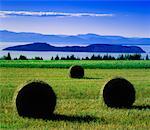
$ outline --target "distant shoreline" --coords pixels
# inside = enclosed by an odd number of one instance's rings
[[[49,52],[47,51],[58,52],[91,52],[108,53],[145,53],[145,51],[141,48],[137,46],[124,46],[120,45],[104,44],[93,44],[86,46],[70,46],[58,47],[50,45],[51,44],[37,42],[37,43],[26,44],[24,45],[19,45],[5,48],[2,50],[13,51],[33,51],[42,52],[46,51]]]

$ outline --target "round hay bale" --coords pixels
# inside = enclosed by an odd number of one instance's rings
[[[84,68],[79,65],[74,65],[70,67],[69,72],[69,76],[72,78],[83,78],[84,76]]]
[[[51,117],[55,108],[56,104],[56,96],[54,92],[50,86],[46,83],[42,81],[39,81],[35,80],[37,81],[32,81],[28,82],[18,91],[16,99],[16,105],[17,111],[20,116],[32,118],[38,118],[47,119]]]
[[[114,78],[107,82],[103,89],[102,93],[103,95],[103,100],[105,104],[109,107],[122,108],[127,108],[131,107],[135,100],[135,90],[133,85],[127,80],[123,78]]]

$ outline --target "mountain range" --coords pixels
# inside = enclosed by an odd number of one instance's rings
[[[72,46],[56,47],[46,43],[31,43],[33,44],[20,45],[16,46],[8,47],[2,50],[21,51],[52,51],[69,52],[99,52],[116,53],[145,53],[140,47],[134,46],[128,46],[118,45],[102,44],[94,44],[86,46]]]
[[[150,45],[150,38],[130,38],[119,36],[106,36],[89,33],[87,34],[69,35],[48,35],[37,33],[19,32],[20,33],[4,30],[0,30],[0,42],[46,42],[53,43],[70,44],[86,44],[84,45],[93,44],[105,44],[122,45]]]

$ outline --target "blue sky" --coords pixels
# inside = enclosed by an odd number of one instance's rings
[[[129,37],[150,37],[150,1],[148,0],[92,0],[54,0],[0,0],[0,30],[7,30],[19,32],[36,32],[46,34],[63,34],[72,35],[79,34],[94,33],[102,35],[119,35]]]

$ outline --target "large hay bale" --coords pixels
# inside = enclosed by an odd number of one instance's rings
[[[84,68],[78,65],[74,65],[70,67],[69,72],[69,76],[72,78],[83,78],[84,76]]]
[[[135,100],[135,91],[134,87],[130,82],[123,78],[114,78],[107,82],[103,89],[103,100],[105,104],[109,107],[122,108],[127,108],[131,107]]]
[[[39,81],[35,80],[37,81],[32,81],[28,82],[21,88],[17,94],[16,101],[16,107],[19,115],[25,117],[34,118],[38,118],[47,119],[51,117],[55,108],[56,102],[56,96],[54,92],[50,86],[46,83],[42,81]]]

